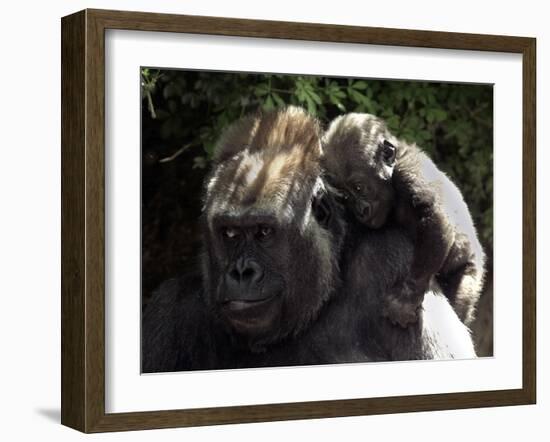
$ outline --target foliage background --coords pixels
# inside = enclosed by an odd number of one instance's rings
[[[395,135],[422,147],[442,170],[452,178],[462,191],[471,212],[488,257],[488,283],[479,305],[478,319],[473,327],[479,354],[492,354],[492,307],[493,163],[493,89],[491,85],[338,78],[296,75],[211,72],[143,68],[141,72],[142,104],[142,297],[145,305],[151,293],[163,280],[195,267],[200,243],[197,225],[203,179],[208,167],[216,141],[227,125],[249,112],[292,104],[301,106],[320,119],[325,126],[335,117],[346,112],[368,112],[384,118]]]

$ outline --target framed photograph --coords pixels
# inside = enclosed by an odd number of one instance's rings
[[[62,423],[83,433],[529,404],[536,401],[535,290],[536,270],[535,38],[97,10],[87,10],[62,18]]]

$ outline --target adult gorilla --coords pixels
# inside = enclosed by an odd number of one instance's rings
[[[348,228],[341,210],[325,189],[321,176],[320,129],[316,121],[299,108],[290,107],[282,110],[245,117],[227,130],[218,145],[213,170],[207,181],[202,221],[204,245],[202,278],[190,276],[168,281],[156,293],[144,313],[142,337],[143,372],[376,361],[383,360],[475,357],[470,335],[443,296],[427,292],[420,321],[404,330],[381,317],[381,298],[401,275],[408,271],[413,249],[403,232],[391,228],[359,233]]]

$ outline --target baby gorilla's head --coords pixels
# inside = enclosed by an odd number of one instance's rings
[[[368,114],[351,113],[337,118],[332,122],[323,139],[324,157],[324,165],[329,183],[334,187],[344,200],[346,205],[360,223],[370,228],[379,228],[384,225],[394,204],[395,193],[392,183],[392,176],[396,161],[396,149],[397,141],[389,132],[384,122],[380,119]]]

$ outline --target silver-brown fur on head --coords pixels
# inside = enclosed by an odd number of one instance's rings
[[[295,213],[300,200],[309,199],[319,175],[319,160],[321,153],[319,123],[300,108],[291,106],[282,110],[266,113],[258,113],[239,120],[224,133],[217,146],[214,161],[218,165],[208,180],[205,210],[210,224],[213,216],[222,213],[236,216],[245,212],[257,211],[270,212],[281,221],[291,221],[297,216],[303,218],[307,213]]]

